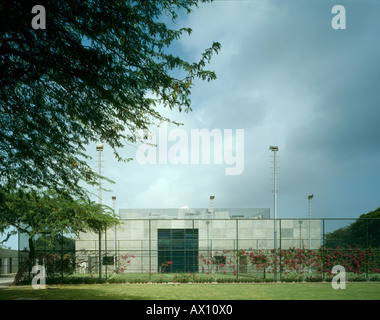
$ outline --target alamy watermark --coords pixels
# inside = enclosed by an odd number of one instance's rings
[[[346,29],[346,11],[344,6],[340,5],[334,5],[332,8],[331,12],[332,14],[336,14],[332,19],[331,24],[332,28],[336,30],[339,29]],[[38,29],[46,29],[46,11],[44,6],[40,5],[33,6],[31,13],[36,14],[32,19],[31,24],[33,29],[37,30]]]
[[[46,11],[44,6],[40,5],[36,5],[32,7],[31,13],[36,14],[33,18],[31,22],[32,28],[35,29],[46,29]]]
[[[32,288],[35,289],[45,289],[46,287],[46,271],[44,266],[39,265],[35,265],[32,269],[32,273],[38,273],[37,275],[33,277],[32,282]]]
[[[140,164],[172,164],[176,165],[181,164],[185,165],[189,164],[193,165],[206,164],[226,165],[225,172],[226,175],[239,175],[243,173],[244,169],[244,129],[236,129],[234,135],[232,129],[191,129],[189,135],[187,131],[179,128],[168,131],[167,123],[165,122],[159,126],[157,137],[153,132],[145,130],[140,130],[139,136],[147,138],[147,143],[143,144],[138,147],[136,153],[136,161]]]
[[[337,274],[337,275],[333,277],[331,284],[333,289],[346,289],[346,274],[345,269],[343,266],[339,265],[335,265],[332,270],[332,274]],[[339,270],[339,274],[338,272]]]
[[[341,289],[346,289],[346,274],[345,269],[343,266],[339,265],[335,265],[332,270],[332,274],[336,274],[333,278],[331,282],[332,288],[336,290]],[[37,275],[32,278],[32,288],[35,289],[46,289],[46,271],[44,266],[39,265],[35,265],[32,269],[32,273],[38,273]]]
[[[331,24],[333,29],[337,30],[340,29],[346,29],[346,11],[344,6],[340,5],[334,5],[331,12],[332,14],[336,14],[333,18]]]

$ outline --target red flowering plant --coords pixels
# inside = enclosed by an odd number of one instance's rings
[[[312,250],[292,247],[288,249],[257,250],[247,249],[231,250],[208,252],[206,255],[202,254],[198,257],[198,262],[203,271],[211,272],[212,268],[217,272],[232,273],[236,275],[241,272],[263,271],[269,273],[278,272],[285,279],[294,279],[316,281],[321,280],[323,275],[331,275],[332,268],[336,265],[341,265],[345,268],[346,272],[352,273],[356,276],[365,273],[376,274],[380,272],[380,249],[374,249],[353,248],[315,249]]]
[[[49,253],[44,255],[43,262],[46,268],[46,272],[47,276],[52,276],[58,274],[64,273],[65,274],[69,274],[73,273],[74,268],[73,265],[73,260],[71,255],[69,254],[65,254],[63,255],[59,253]]]
[[[160,269],[162,274],[163,273],[164,273],[166,269],[172,265],[172,261],[164,261],[161,265]]]
[[[374,249],[352,248],[343,248],[340,247],[336,248],[309,250],[292,248],[285,250],[280,250],[276,252],[277,254],[276,259],[273,259],[271,264],[277,262],[279,258],[281,271],[284,275],[295,275],[296,277],[300,277],[306,273],[312,272],[320,276],[325,273],[329,276],[331,274],[332,268],[336,265],[340,265],[344,267],[346,271],[358,275],[362,274],[366,272],[375,273],[379,272],[380,259],[379,250]]]
[[[122,255],[120,255],[120,259],[117,260],[118,266],[119,266],[117,270],[119,271],[117,272],[124,274],[127,270],[127,269],[130,264],[132,260],[130,260],[135,258],[136,257],[132,254],[126,253],[128,254]]]
[[[268,267],[269,263],[269,260],[267,256],[262,250],[257,250],[259,251],[251,251],[249,254],[250,263],[251,263],[253,267],[257,270],[263,270]]]
[[[297,277],[301,277],[304,273],[308,273],[314,270],[320,271],[321,261],[320,256],[318,250],[314,250],[296,249],[295,247],[285,250],[280,249],[278,252],[280,263],[280,270],[282,274],[289,275],[294,275],[297,279]]]
[[[212,268],[212,264],[215,264],[215,262],[213,259],[213,255],[211,251],[206,254],[200,254],[199,258],[198,256],[197,258],[199,266],[201,267],[202,273],[206,273],[206,274],[210,273]]]
[[[238,263],[237,256],[235,251],[228,250],[224,250],[222,253],[224,259],[220,266],[223,270],[223,271],[225,275],[228,271],[236,275],[237,273],[237,269]]]
[[[210,273],[213,267],[213,264],[215,264],[215,260],[214,260],[212,252],[211,251],[205,254],[199,254],[201,255],[197,258],[199,266],[202,268],[202,273],[206,273],[206,274]]]
[[[205,254],[200,254],[197,258],[198,264],[202,271],[200,272],[208,274],[212,272],[213,270],[218,273],[222,272],[226,274],[228,269],[233,269],[230,271],[234,271],[236,267],[236,255],[232,256],[231,250],[227,250],[219,251],[217,250],[213,252],[210,251]]]
[[[163,274],[166,270],[168,268],[172,265],[172,261],[165,261],[161,263],[160,269],[160,273],[161,281],[163,280]]]
[[[345,248],[339,247],[332,249],[326,249],[322,250],[324,265],[323,263],[323,267],[327,274],[331,276],[331,270],[334,265],[340,265],[344,267],[347,272],[351,272],[358,275],[365,273],[379,273],[380,259],[380,253],[378,249],[371,248],[367,249],[355,247],[356,248]]]
[[[367,250],[367,268],[369,272],[374,273],[376,274],[380,272],[380,250],[372,248]]]
[[[239,268],[239,272],[247,272],[248,270],[249,261],[250,253],[247,251],[243,249],[241,249],[237,251],[237,264]]]
[[[210,262],[213,264],[213,267],[216,272],[222,272],[222,271],[226,273],[225,266],[226,268],[227,258],[227,251],[221,251],[223,252],[215,251]]]

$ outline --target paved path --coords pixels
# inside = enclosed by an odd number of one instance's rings
[[[0,277],[0,288],[2,287],[6,287],[12,284],[14,279],[14,275],[9,275],[11,276],[4,276]]]

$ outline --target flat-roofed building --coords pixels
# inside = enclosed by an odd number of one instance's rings
[[[168,272],[201,272],[208,268],[212,259],[223,261],[230,256],[235,258],[238,251],[245,251],[270,250],[274,248],[274,220],[270,218],[270,210],[266,208],[241,208],[209,209],[205,208],[193,209],[186,207],[182,207],[178,209],[119,209],[120,227],[102,233],[102,260],[109,273],[123,265],[123,272],[143,273],[148,272],[161,272],[163,267]],[[291,248],[312,249],[319,249],[321,244],[321,221],[317,219],[282,219],[276,221],[277,227],[277,244],[279,248],[287,249]],[[97,272],[98,265],[99,235],[92,233],[81,233],[76,242],[76,250],[78,259],[82,261],[83,272]]]

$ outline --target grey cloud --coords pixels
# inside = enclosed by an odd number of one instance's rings
[[[197,82],[192,97],[194,112],[187,114],[167,113],[168,117],[184,122],[184,131],[196,128],[245,129],[245,169],[241,176],[225,176],[222,165],[163,165],[115,164],[110,177],[116,180],[115,191],[122,207],[145,206],[161,207],[186,205],[203,207],[208,205],[208,195],[216,195],[215,206],[234,207],[255,206],[272,208],[272,178],[269,145],[279,144],[279,217],[301,217],[307,214],[307,195],[314,192],[313,213],[317,216],[354,217],[378,207],[380,174],[378,167],[380,152],[379,126],[380,40],[379,4],[344,0],[341,4],[346,5],[348,29],[339,31],[331,29],[331,1],[219,1],[203,5],[179,23],[193,28],[192,35],[180,41],[178,46],[193,62],[212,41],[221,41],[222,52],[213,58],[210,68],[216,71],[219,79],[210,83]],[[124,151],[134,158],[135,149],[128,148]],[[111,158],[106,166],[113,166]]]

